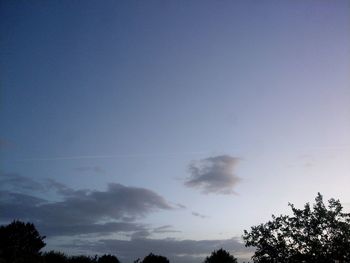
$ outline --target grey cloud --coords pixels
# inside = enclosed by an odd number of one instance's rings
[[[75,168],[76,171],[83,172],[92,172],[96,174],[105,174],[106,172],[102,167],[98,166],[81,166],[83,167],[79,167]]]
[[[10,190],[31,191],[45,191],[46,189],[44,185],[30,178],[26,177],[23,176],[16,173],[8,173],[0,172],[0,190]]]
[[[169,225],[166,225],[158,227],[153,230],[154,233],[178,233],[182,231],[175,230],[174,231],[173,226]]]
[[[132,240],[139,239],[143,239],[149,237],[151,235],[150,231],[144,229],[144,230],[137,231],[133,233],[132,232],[131,238]]]
[[[65,185],[54,180],[49,178],[50,179],[46,179],[45,183],[46,187],[50,190],[53,190],[60,195],[65,196],[70,196],[74,195],[78,193],[78,194],[82,192],[82,190],[76,191],[78,190],[73,190],[73,189],[68,187]]]
[[[45,179],[40,181],[27,177],[21,175],[16,173],[8,173],[0,172],[0,190],[3,190],[15,192],[24,193],[24,192],[29,193],[41,194],[52,190],[63,196],[71,195],[82,190],[77,191],[70,188],[52,179]]]
[[[26,194],[14,193],[6,191],[0,191],[0,222],[7,223],[15,219],[20,219],[36,223],[38,222],[37,217],[38,219],[37,207],[47,202],[46,200]]]
[[[211,157],[204,159],[193,161],[189,166],[189,171],[190,175],[185,182],[185,186],[200,189],[203,193],[226,194],[230,194],[234,193],[233,189],[240,180],[240,178],[235,175],[234,171],[239,160],[238,158],[227,155],[223,155],[219,156]]]
[[[96,236],[100,235],[104,235],[119,233],[132,233],[136,231],[142,231],[147,228],[143,225],[132,222],[117,222],[99,223],[98,220],[82,220],[79,222],[74,221],[61,215],[62,211],[54,208],[52,209],[47,209],[48,201],[28,195],[5,192],[0,192],[0,199],[0,222],[7,223],[15,219],[32,222],[36,225],[40,233],[48,237],[63,236],[71,236],[91,234]],[[54,206],[55,203],[51,204]]]
[[[181,209],[186,209],[188,208],[184,205],[179,203],[177,203],[176,206]]]
[[[111,253],[115,254],[124,262],[131,262],[137,258],[142,258],[151,252],[157,254],[161,254],[169,258],[171,262],[187,263],[192,262],[203,262],[204,258],[214,250],[223,248],[231,252],[235,255],[241,255],[249,253],[251,250],[244,247],[239,238],[235,238],[218,240],[178,240],[169,238],[161,239],[140,238],[138,239],[125,240],[105,239],[97,241],[78,241],[69,245],[70,248],[74,248],[80,251],[85,251],[87,253]]]
[[[125,217],[132,219],[142,217],[151,212],[157,210],[168,210],[173,208],[165,201],[165,199],[152,191],[143,188],[129,187],[114,183],[108,185],[107,191],[96,191],[84,192],[84,191],[68,197],[63,201],[43,205],[40,208],[50,220],[57,220],[60,222],[66,222],[71,224],[92,223],[102,220],[120,220]]]
[[[170,210],[178,208],[169,204],[163,197],[152,191],[144,188],[130,187],[119,184],[109,184],[106,190],[75,190],[52,180],[48,180],[42,183],[17,175],[15,180],[8,181],[7,186],[20,182],[21,187],[36,190],[45,188],[56,192],[62,197],[62,201],[50,201],[31,194],[14,192],[0,189],[0,223],[8,223],[15,218],[20,220],[33,222],[37,227],[40,233],[53,241],[48,243],[47,249],[60,249],[65,248],[56,243],[57,247],[52,247],[56,238],[64,237],[65,243],[76,237],[65,249],[66,251],[91,254],[96,253],[114,253],[124,262],[131,262],[138,257],[142,258],[150,252],[157,253],[167,256],[173,262],[183,263],[202,262],[205,256],[214,250],[222,247],[232,251],[236,255],[247,251],[238,239],[216,240],[178,240],[169,238],[161,239],[151,239],[153,234],[162,234],[177,232],[170,224],[154,228],[133,221],[154,211]],[[116,234],[120,235],[130,240],[111,239]],[[81,235],[88,235],[82,239]],[[41,187],[36,187],[38,183]]]
[[[203,219],[208,218],[208,216],[201,214],[197,212],[194,212],[194,210],[191,214],[196,217],[202,218]]]
[[[51,236],[72,236],[86,234],[100,235],[104,236],[117,233],[130,233],[146,231],[145,226],[138,224],[134,223],[118,222],[111,222],[102,224],[104,223],[82,224],[74,225],[62,224],[64,225],[57,224],[55,225],[51,224],[48,225],[44,223],[39,226],[41,232],[47,235],[47,232]]]
[[[0,199],[2,202],[2,203],[6,202],[12,204],[20,204],[28,206],[34,206],[43,203],[48,202],[44,199],[33,196],[25,194],[9,192],[10,191],[0,191]]]
[[[16,218],[22,220],[34,222],[47,236],[89,234],[129,232],[130,233],[147,230],[144,226],[129,222],[143,217],[154,211],[169,210],[174,209],[163,197],[148,189],[142,188],[124,186],[120,184],[110,183],[105,191],[91,190],[73,190],[55,181],[46,181],[46,186],[60,194],[63,200],[53,202],[34,196],[34,194],[26,194],[8,191],[4,190],[0,192],[0,222],[8,222]],[[32,184],[36,186],[36,181],[20,176],[11,177],[11,181],[7,180],[9,175],[5,178],[8,185],[20,183],[27,186]],[[30,187],[33,189],[37,189],[42,187]]]

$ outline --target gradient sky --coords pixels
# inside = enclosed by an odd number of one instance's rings
[[[0,68],[1,72],[0,139],[1,168],[0,181],[0,223],[7,223],[15,218],[34,222],[46,239],[48,249],[57,249],[70,253],[114,253],[124,262],[130,262],[151,252],[163,254],[175,262],[201,262],[212,250],[223,247],[241,259],[248,257],[250,250],[244,249],[240,239],[244,229],[267,220],[274,214],[288,213],[288,201],[300,206],[312,201],[319,191],[327,198],[339,198],[346,208],[350,208],[350,1],[76,1],[15,1],[5,0],[0,2]]]

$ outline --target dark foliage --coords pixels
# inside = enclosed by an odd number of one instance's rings
[[[43,253],[42,257],[43,259],[43,263],[67,263],[68,261],[68,260],[67,256],[63,253],[54,251],[49,251],[51,252],[47,252]]]
[[[143,259],[142,263],[169,263],[169,261],[166,257],[159,255],[155,255],[151,253]]]
[[[105,255],[101,256],[98,260],[98,263],[120,263],[120,262],[116,256],[112,255]]]
[[[51,251],[42,253],[39,251],[46,245],[43,241],[44,237],[40,236],[34,225],[30,223],[26,223],[19,221],[15,221],[5,226],[0,226],[0,263],[120,263],[117,257],[112,255],[104,255],[100,257],[96,256],[92,257],[81,255],[68,257],[63,253],[55,251]]]
[[[292,217],[283,215],[277,217],[273,216],[272,221],[252,227],[250,231],[244,231],[243,239],[248,247],[252,246],[257,248],[253,257],[254,262],[289,262],[328,263],[337,260],[340,262],[350,262],[350,214],[342,212],[342,207],[339,200],[330,199],[327,208],[323,201],[322,195],[318,194],[315,200],[316,202],[311,209],[308,202],[302,210],[295,208],[293,204],[289,204],[293,213]]]
[[[97,263],[97,259],[96,255],[95,257],[86,256],[84,255],[81,255],[77,256],[73,256],[69,258],[68,263]]]
[[[219,250],[212,252],[212,254],[210,256],[205,259],[204,263],[237,263],[237,259],[224,249],[219,249]]]
[[[40,236],[34,225],[30,223],[25,223],[18,221],[14,221],[6,226],[0,226],[0,255],[1,261],[6,263],[33,262],[37,262],[40,258],[40,250],[46,245],[43,241],[44,237]]]

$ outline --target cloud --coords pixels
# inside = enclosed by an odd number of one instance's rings
[[[160,239],[142,238],[135,238],[137,239],[126,240],[106,239],[102,239],[98,241],[78,241],[66,246],[81,252],[90,253],[109,253],[116,254],[120,258],[122,262],[131,262],[137,258],[142,258],[151,252],[157,254],[163,255],[169,258],[171,262],[187,263],[194,262],[201,262],[213,251],[222,248],[227,250],[234,254],[235,256],[249,254],[252,250],[244,247],[244,245],[239,238],[212,240],[180,240],[169,238]]]
[[[0,172],[0,190],[10,190],[10,189],[14,190],[16,189],[22,191],[38,191],[42,192],[46,190],[45,186],[42,184],[30,178],[22,176],[16,173],[8,173]]]
[[[54,180],[49,178],[45,180],[45,184],[48,189],[48,190],[52,190],[56,192],[58,194],[64,196],[72,196],[80,193],[84,191],[85,192],[87,191],[85,190],[73,190],[72,188],[68,187],[65,185]]]
[[[87,191],[75,192],[75,195],[67,197],[64,201],[47,204],[39,208],[47,212],[52,211],[58,211],[55,214],[55,220],[62,222],[66,221],[70,223],[77,223],[86,222],[90,223],[102,220],[121,220],[125,217],[131,219],[135,219],[138,217],[142,217],[155,210],[168,210],[173,208],[166,202],[164,198],[152,191],[144,188],[128,187],[120,184],[110,183],[105,191]]]
[[[81,166],[83,167],[79,167],[75,168],[75,170],[83,173],[87,172],[91,172],[97,174],[106,174],[106,172],[102,167],[98,166]]]
[[[239,160],[238,158],[227,155],[221,155],[219,156],[211,157],[192,162],[189,166],[189,171],[190,175],[185,182],[185,186],[193,188],[200,189],[202,193],[209,194],[209,193],[220,194],[230,194],[234,193],[233,189],[240,180],[241,179],[234,174],[234,170]]]
[[[196,217],[202,218],[203,219],[208,218],[208,216],[201,214],[197,212],[193,211],[191,214]]]
[[[135,187],[130,187],[114,183],[109,183],[106,190],[74,190],[64,185],[53,180],[46,180],[43,184],[19,175],[11,176],[9,174],[1,178],[1,182],[6,182],[10,190],[0,190],[0,222],[8,222],[14,219],[18,219],[35,223],[44,235],[51,236],[63,235],[71,236],[83,234],[101,234],[127,232],[131,233],[148,230],[145,226],[132,222],[137,219],[142,218],[153,212],[158,211],[170,210],[175,209],[163,197],[148,189]],[[61,196],[62,201],[49,201],[43,198],[38,197],[33,194],[26,194],[14,191],[20,191],[22,187],[27,188],[34,190],[43,189],[44,185],[48,189],[53,190]]]
[[[146,230],[139,230],[141,231],[137,231],[132,234],[131,237],[132,240],[137,239],[143,239],[149,237],[151,235],[150,231]]]
[[[53,191],[60,195],[65,196],[70,196],[80,194],[88,190],[74,190],[61,183],[58,182],[52,179],[35,180],[31,178],[23,176],[17,173],[8,173],[0,172],[0,191],[3,190],[12,192],[23,193],[29,193],[37,195],[37,194],[41,194]]]
[[[47,202],[46,200],[33,196],[25,194],[16,193],[5,191],[0,191],[0,223],[7,223],[15,219],[33,219],[37,217],[37,213],[35,210],[36,207]]]
[[[0,193],[0,216],[0,222],[7,223],[15,219],[33,222],[38,228],[40,233],[50,238],[60,236],[94,235],[94,236],[118,234],[131,235],[136,232],[147,231],[147,226],[133,222],[125,222],[121,220],[116,220],[104,223],[100,222],[101,214],[91,218],[85,219],[82,217],[80,221],[67,215],[67,214],[71,213],[76,216],[84,214],[72,211],[73,207],[69,208],[69,205],[66,206],[67,210],[63,212],[59,207],[63,202],[49,203],[47,200],[24,194],[14,193],[4,191]]]
[[[120,184],[109,184],[105,190],[89,190],[85,189],[75,190],[53,180],[44,180],[39,182],[23,176],[8,174],[0,179],[6,182],[9,190],[0,189],[0,224],[8,223],[15,218],[20,220],[33,222],[41,234],[47,236],[48,243],[46,250],[54,249],[63,250],[68,253],[84,253],[88,254],[101,253],[109,253],[117,255],[124,262],[131,262],[138,257],[142,258],[151,252],[167,256],[171,261],[181,263],[200,262],[214,250],[223,247],[237,255],[248,252],[238,238],[218,240],[179,240],[171,238],[159,238],[159,236],[180,232],[169,225],[164,225],[157,227],[143,224],[136,220],[156,211],[178,210],[178,205],[171,205],[161,196],[149,189],[125,186]],[[50,196],[47,191],[53,191],[61,197],[61,201],[51,201],[42,196]],[[20,192],[24,188],[33,190],[33,194]],[[59,245],[63,239],[65,245]],[[39,196],[35,196],[36,191],[39,191]]]
[[[154,233],[178,233],[182,231],[175,230],[174,231],[173,226],[169,225],[166,225],[158,227],[153,230]]]
[[[179,209],[186,209],[188,208],[184,205],[180,203],[176,203],[175,206]]]
[[[61,225],[45,224],[40,225],[40,232],[49,233],[51,237],[54,236],[72,236],[85,234],[101,235],[105,236],[117,233],[137,233],[147,231],[143,225],[134,223],[120,222],[110,222],[108,223],[101,223],[85,224],[71,225],[65,224]]]

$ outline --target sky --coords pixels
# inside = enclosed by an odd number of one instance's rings
[[[115,254],[124,263],[129,263],[152,252],[167,256],[173,263],[201,262],[215,249],[225,248],[242,261],[249,258],[253,250],[244,246],[241,237],[244,230],[270,219],[272,214],[289,214],[288,201],[299,207],[314,200],[319,191],[327,201],[331,197],[341,200],[345,210],[350,211],[350,60],[350,1],[332,1],[114,1],[18,1],[2,0],[0,6],[0,222],[5,225],[15,219],[33,222],[41,234],[46,236],[47,250],[54,249],[70,254]]]

